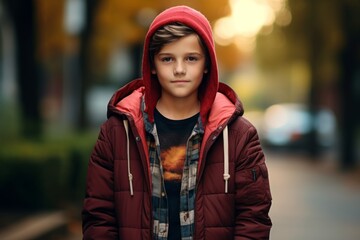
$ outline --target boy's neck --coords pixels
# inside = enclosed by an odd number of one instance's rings
[[[157,103],[156,107],[159,112],[168,119],[177,120],[185,119],[193,116],[199,112],[200,110],[200,103],[197,98],[195,99],[181,99],[181,98],[169,101],[163,98],[160,98]]]

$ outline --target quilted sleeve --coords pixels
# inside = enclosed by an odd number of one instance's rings
[[[106,122],[101,128],[99,136],[89,160],[86,184],[86,193],[83,205],[82,215],[83,225],[83,239],[87,240],[94,239],[118,239],[116,218],[115,217],[114,205],[113,178],[113,163],[112,148],[109,139]]]
[[[237,160],[235,181],[236,191],[236,216],[235,239],[239,240],[258,239],[256,240],[269,239],[270,231],[272,224],[268,214],[270,209],[272,199],[270,191],[268,172],[265,162],[265,157],[262,150],[256,130],[254,127],[250,127],[244,135],[240,139],[237,146],[239,159]]]

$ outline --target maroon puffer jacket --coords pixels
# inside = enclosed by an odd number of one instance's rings
[[[243,111],[241,105],[234,92],[224,84],[220,83],[220,87],[208,117],[202,144],[199,162],[195,208],[195,234],[194,239],[219,240],[232,239],[268,239],[271,226],[271,221],[268,214],[271,203],[268,175],[264,157],[255,128],[242,116]],[[150,240],[152,236],[151,178],[149,171],[148,153],[140,103],[144,93],[144,88],[141,80],[136,80],[119,90],[113,97],[109,104],[108,119],[102,126],[99,137],[89,162],[88,170],[86,196],[83,208],[83,233],[84,239],[133,239]],[[225,193],[224,168],[224,156],[223,129],[228,125],[229,163],[229,172],[228,193]],[[126,119],[130,125],[128,135],[123,123]],[[129,156],[126,152],[129,145]]]

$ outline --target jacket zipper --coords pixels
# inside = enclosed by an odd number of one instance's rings
[[[202,157],[204,159],[206,159],[207,153],[213,144],[214,142],[221,132],[221,131],[223,128],[223,126],[221,126],[221,130],[210,135],[205,146],[205,148]],[[197,166],[200,167],[198,175],[196,179],[196,186],[195,188],[197,189],[205,167],[205,164],[200,165],[202,166]],[[195,208],[194,211],[194,230],[193,239],[195,239],[196,235],[196,217]],[[196,196],[194,204],[196,205]],[[213,141],[210,141],[211,140]]]

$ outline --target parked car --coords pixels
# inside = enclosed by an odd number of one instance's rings
[[[270,106],[265,111],[260,133],[262,141],[266,146],[275,147],[309,147],[309,144],[316,144],[316,147],[325,148],[334,146],[336,138],[336,122],[334,114],[329,109],[323,108],[317,109],[312,114],[306,105],[297,103],[282,103]]]

